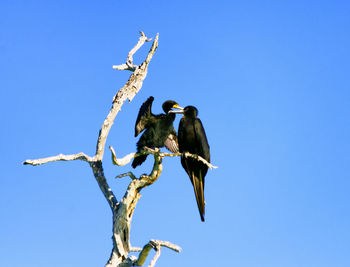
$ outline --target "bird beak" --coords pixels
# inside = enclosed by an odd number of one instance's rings
[[[185,108],[183,108],[177,104],[175,104],[175,106],[174,104],[172,108],[174,108],[182,110]]]
[[[171,107],[173,108],[180,109],[178,110],[171,110],[167,113],[181,113],[182,114],[184,109],[185,108],[183,108],[177,104],[176,104]]]
[[[171,110],[167,113],[178,113],[182,114],[185,112],[182,110]]]

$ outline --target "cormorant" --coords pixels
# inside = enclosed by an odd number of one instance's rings
[[[176,132],[173,127],[173,122],[175,118],[175,114],[168,112],[174,108],[184,110],[175,101],[169,100],[163,103],[162,107],[165,113],[166,114],[162,114],[154,115],[151,111],[152,103],[155,97],[151,96],[143,103],[139,111],[135,126],[135,137],[139,135],[145,128],[146,130],[142,135],[137,143],[137,152],[141,152],[142,148],[145,146],[152,148],[159,148],[164,146],[172,152],[178,152],[178,148]],[[148,155],[142,155],[135,158],[132,163],[132,167],[134,168],[143,163],[146,159]]]
[[[180,121],[178,132],[178,138],[179,150],[181,153],[186,152],[199,155],[207,161],[210,162],[210,153],[209,146],[205,132],[201,121],[198,117],[197,119],[198,111],[194,106],[186,106],[182,112],[184,114],[182,119]],[[205,209],[204,190],[204,179],[208,169],[208,166],[194,158],[187,158],[181,155],[181,164],[189,176],[194,189],[196,199],[202,222],[204,219]]]

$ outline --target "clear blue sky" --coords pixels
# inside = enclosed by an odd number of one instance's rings
[[[61,162],[35,167],[20,165],[25,159],[83,152],[93,156],[99,129],[110,108],[112,97],[124,84],[131,73],[112,70],[112,65],[124,63],[128,52],[137,42],[139,29],[152,38],[159,32],[159,47],[151,63],[143,88],[131,103],[124,106],[111,131],[106,145],[113,145],[120,156],[135,151],[134,123],[140,104],[151,95],[155,97],[153,113],[160,113],[163,101],[173,99],[183,106],[196,105],[206,130],[211,148],[212,162],[220,168],[209,172],[206,179],[206,223],[201,223],[190,181],[177,158],[164,159],[164,172],[156,183],[143,191],[134,215],[131,236],[132,246],[142,246],[151,238],[171,241],[184,248],[180,254],[164,249],[157,266],[317,267],[350,267],[350,163],[350,15],[349,1],[174,1],[27,1],[3,0],[0,4],[0,46],[1,130],[0,229],[0,266],[9,267],[103,266],[111,252],[111,214],[88,165],[83,162]],[[109,151],[105,151],[104,168],[109,183],[120,200],[129,180],[114,180],[113,176],[129,171],[131,166],[117,167],[112,165]],[[143,166],[134,172],[138,175],[149,171],[152,163],[150,158]],[[136,63],[143,59],[149,48],[150,43],[135,56]]]

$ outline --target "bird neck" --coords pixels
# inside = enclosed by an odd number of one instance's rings
[[[175,120],[175,118],[176,114],[174,113],[168,113],[167,116],[168,117],[173,121]]]

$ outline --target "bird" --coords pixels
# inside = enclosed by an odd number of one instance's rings
[[[208,162],[210,162],[210,149],[204,128],[200,119],[197,118],[198,112],[197,108],[193,106],[187,106],[182,110],[183,116],[180,121],[178,131],[178,138],[179,152],[183,153],[181,157],[181,162],[182,166],[188,175],[194,188],[195,195],[199,212],[200,213],[201,221],[205,222],[205,212],[204,187],[205,177],[207,173],[208,166],[194,158],[185,157],[183,152],[188,152],[192,154],[196,154],[202,157]]]
[[[153,114],[151,110],[154,97],[150,96],[141,106],[136,120],[135,127],[135,137],[137,137],[143,130],[144,132],[137,143],[137,153],[141,152],[144,146],[151,148],[155,148],[165,147],[169,150],[174,153],[178,152],[178,143],[177,139],[176,132],[173,126],[173,122],[175,119],[175,114],[170,112],[174,108],[181,110],[183,110],[183,108],[179,106],[177,102],[170,100],[165,101],[162,105],[163,110],[166,114],[159,114],[157,115]],[[132,167],[135,168],[143,163],[146,159],[148,155],[141,155],[134,158],[132,163]]]

